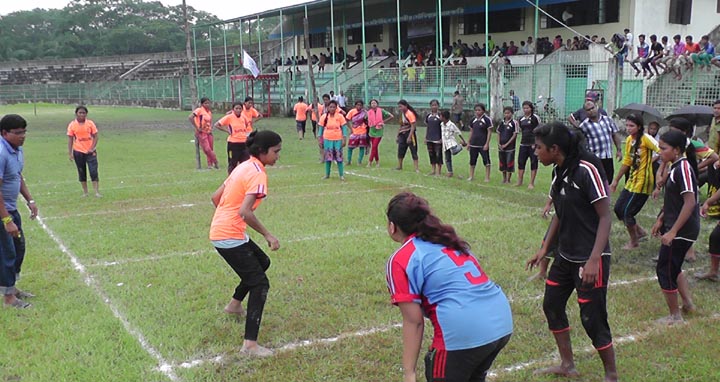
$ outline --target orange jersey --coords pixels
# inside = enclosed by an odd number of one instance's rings
[[[298,102],[298,103],[294,105],[293,110],[295,111],[296,115],[296,121],[306,121],[307,119],[307,111],[311,107],[303,102]]]
[[[317,106],[319,114],[322,115],[324,111],[325,106],[322,104],[318,104]],[[314,110],[313,110],[311,114],[311,119],[316,122],[318,121],[317,116],[317,115]]]
[[[321,118],[323,129],[323,138],[327,140],[342,140],[343,136],[343,126],[346,125],[347,121],[339,112],[336,112],[334,116],[327,114]]]
[[[69,123],[67,130],[67,135],[73,138],[73,150],[83,153],[89,153],[92,148],[93,137],[92,136],[97,134],[98,132],[97,128],[93,121],[86,119],[84,123],[79,123],[76,119]]]
[[[252,131],[252,127],[253,119],[259,117],[260,113],[254,108],[248,110],[243,107],[243,109],[241,115],[242,116],[246,119],[246,123],[247,123],[251,131]]]
[[[245,143],[248,135],[252,132],[252,127],[248,124],[246,119],[242,115],[238,117],[232,112],[226,115],[218,121],[218,124],[222,126],[228,126],[230,135],[228,137],[227,141],[234,143]]]
[[[209,236],[210,240],[224,240],[233,239],[242,240],[246,237],[247,224],[240,215],[240,210],[246,195],[256,195],[257,199],[252,207],[254,211],[267,195],[267,176],[264,165],[255,157],[251,157],[250,159],[238,165],[224,182],[225,187],[213,217]]]
[[[206,133],[212,133],[212,112],[209,110],[207,110],[203,107],[199,107],[192,113],[195,118],[195,124],[199,131]]]
[[[361,125],[356,126],[351,122],[352,126],[352,134],[357,135],[363,135],[367,134],[367,125],[365,121],[363,121]],[[352,118],[360,112],[356,109],[354,108],[348,112],[346,116],[346,118],[348,121],[352,121]]]

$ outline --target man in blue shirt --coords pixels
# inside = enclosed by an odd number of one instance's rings
[[[30,218],[34,219],[37,215],[38,210],[23,179],[22,173],[24,162],[22,146],[25,140],[27,123],[20,115],[10,114],[4,116],[0,121],[0,133],[2,137],[0,141],[0,198],[4,201],[0,206],[0,219],[3,228],[0,232],[0,291],[3,295],[5,306],[20,308],[30,307],[29,303],[25,302],[21,298],[33,297],[32,294],[18,290],[15,285],[20,272],[25,253],[25,244],[20,215],[17,210],[17,202],[18,194],[22,194],[26,201],[31,213]]]

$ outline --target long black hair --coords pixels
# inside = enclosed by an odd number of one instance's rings
[[[564,171],[570,178],[578,167],[581,157],[586,152],[581,143],[582,139],[579,132],[574,133],[564,124],[558,121],[554,121],[535,128],[533,131],[534,136],[542,142],[548,149],[554,145],[565,155],[562,167],[558,169],[561,175]],[[559,192],[564,177],[557,176],[552,186],[553,192]]]
[[[632,162],[631,169],[637,169],[640,155],[637,154],[640,147],[645,130],[644,123],[642,116],[634,114],[629,114],[625,119],[632,122],[638,127],[638,131],[636,135],[634,144],[632,148],[631,159],[632,157]]]
[[[402,99],[399,102],[398,100],[398,105],[403,105],[415,115],[416,119],[418,118],[418,114],[416,111],[406,100]]]
[[[465,254],[469,254],[470,246],[467,242],[458,236],[454,228],[447,224],[443,224],[441,220],[433,214],[426,199],[418,196],[410,192],[404,192],[398,194],[390,200],[386,213],[389,222],[391,222],[404,233],[409,235],[414,234],[419,238],[425,241],[442,245],[448,248],[453,249]]]
[[[282,141],[281,136],[276,132],[269,130],[260,130],[262,131],[255,130],[248,135],[246,144],[249,152],[252,156],[257,157],[261,154],[267,154],[270,148],[279,145]]]
[[[696,151],[694,146],[687,136],[678,130],[669,130],[660,137],[660,140],[673,148],[676,148],[685,153],[685,156],[692,169],[697,179],[698,172]]]

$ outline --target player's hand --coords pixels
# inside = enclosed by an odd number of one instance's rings
[[[623,157],[622,151],[621,150],[617,150],[616,152],[616,156],[618,161],[621,161]]]
[[[276,238],[271,234],[267,233],[264,237],[267,241],[268,245],[272,251],[278,250],[280,248],[280,244],[277,238]]]
[[[532,257],[526,262],[526,266],[525,270],[532,270],[534,267],[539,266],[546,254],[546,252],[541,249]]]
[[[4,225],[4,227],[6,231],[10,236],[15,237],[19,237],[20,233],[18,228],[13,221],[10,221],[10,222]]]
[[[36,203],[30,203],[29,202],[28,207],[30,211],[30,219],[33,220],[37,217],[38,213],[38,209],[36,205]]]
[[[346,146],[346,142],[347,141],[343,140],[342,139],[341,148],[344,148]]]
[[[617,181],[613,181],[609,186],[611,193],[615,193],[617,188]]]
[[[550,213],[552,209],[552,204],[546,204],[542,212],[542,217],[546,219],[550,216]]]
[[[661,236],[661,241],[663,245],[670,246],[675,238],[676,237],[676,233],[672,231],[668,231],[668,232]]]
[[[74,157],[73,154],[69,154],[69,161],[73,162],[74,161]]]
[[[483,146],[483,150],[486,151],[490,150],[489,149],[489,145],[487,144]]]
[[[660,194],[661,189],[657,188],[655,188],[651,195],[653,200],[657,200]]]
[[[409,135],[406,141],[407,144],[411,146],[413,145],[413,142],[412,135]]]
[[[700,211],[700,216],[705,217],[707,217],[707,213],[709,209],[709,205],[708,205],[707,201],[701,206]]]
[[[662,226],[662,221],[658,220],[652,227],[651,229],[651,233],[653,237],[659,237],[660,235],[660,230]]]
[[[599,266],[600,262],[595,260],[591,258],[591,260],[587,261],[581,269],[581,273],[583,284],[590,285],[594,285],[598,280],[599,270]]]

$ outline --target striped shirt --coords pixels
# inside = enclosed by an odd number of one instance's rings
[[[653,152],[659,152],[658,144],[650,135],[644,134],[641,139],[638,149],[633,153],[633,149],[636,143],[632,136],[628,136],[626,140],[624,153],[622,164],[630,168],[629,177],[624,188],[633,193],[646,194],[648,195],[652,193],[654,186],[654,177],[652,164]]]
[[[589,153],[584,153],[576,169],[570,174],[567,168],[561,169],[557,167],[553,170],[553,185],[557,182],[561,182],[558,187],[551,186],[551,196],[559,223],[558,238],[558,254],[567,260],[573,262],[584,262],[588,260],[592,253],[599,223],[599,217],[593,204],[600,200],[608,197],[607,182],[603,168],[598,158]],[[605,246],[603,253],[610,253],[609,241]]]
[[[697,183],[695,175],[689,163],[686,158],[683,157],[672,164],[668,178],[665,187],[663,210],[663,232],[668,232],[675,223],[680,214],[684,204],[684,194],[690,192],[694,194],[695,204],[691,215],[683,226],[677,232],[676,238],[693,242],[698,238],[700,227],[700,222],[698,206],[697,202],[698,198]]]
[[[580,128],[585,136],[587,142],[588,150],[596,155],[600,159],[612,159],[613,134],[618,133],[618,128],[611,118],[600,114],[597,121],[593,122],[590,118],[586,118],[580,125]]]

